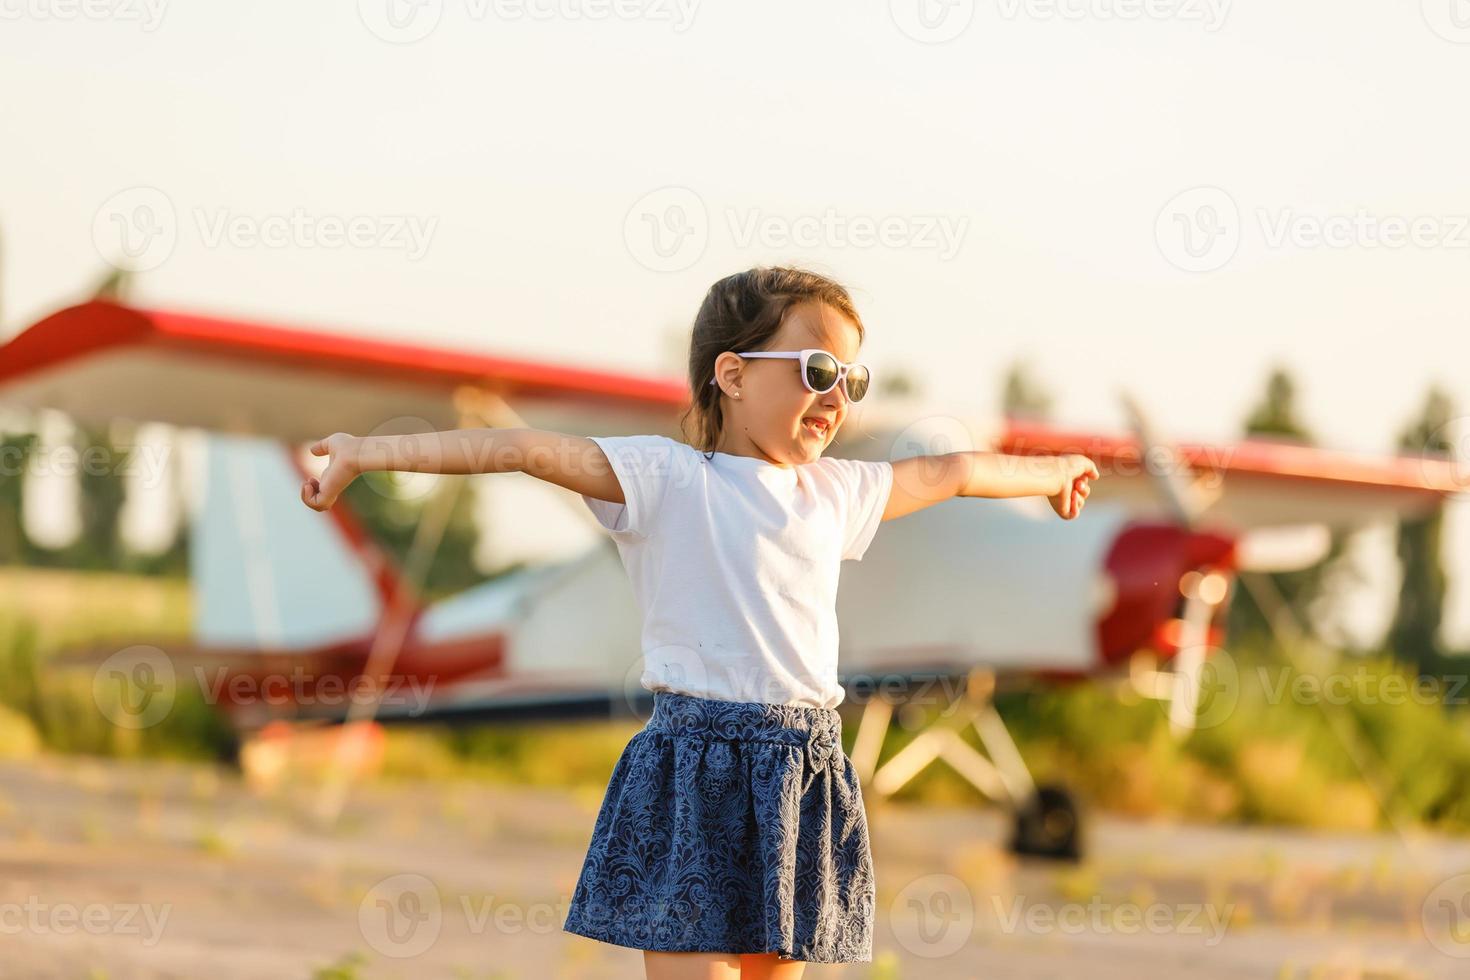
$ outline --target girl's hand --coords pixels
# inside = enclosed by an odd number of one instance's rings
[[[1069,454],[1057,457],[1059,477],[1059,490],[1048,497],[1049,502],[1059,516],[1068,520],[1075,518],[1080,512],[1090,492],[1090,482],[1099,478],[1099,472],[1093,462],[1085,455]]]
[[[330,457],[328,463],[320,478],[308,477],[302,488],[301,495],[303,502],[314,510],[323,511],[329,508],[346,488],[362,471],[358,468],[359,439],[345,432],[337,432],[313,444],[309,450],[313,455]]]

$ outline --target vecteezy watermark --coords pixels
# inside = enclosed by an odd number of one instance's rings
[[[458,915],[471,935],[479,936],[491,932],[500,935],[526,933],[549,935],[559,932],[570,908],[570,897],[562,896],[555,902],[525,902],[509,900],[492,894],[465,894],[446,896],[436,882],[422,874],[404,873],[391,876],[376,883],[359,903],[358,919],[360,932],[369,945],[380,954],[395,958],[412,958],[427,952],[437,941],[450,915]]]
[[[238,249],[269,248],[385,250],[403,252],[411,262],[421,260],[427,252],[438,224],[438,217],[401,214],[314,214],[299,206],[279,213],[256,214],[242,213],[226,208],[193,207],[189,212],[198,242],[210,250],[226,246]],[[172,255],[180,235],[180,222],[172,199],[158,188],[139,186],[118,192],[101,205],[94,216],[92,231],[94,245],[103,259],[118,268],[138,273],[159,267]]]
[[[1470,493],[1470,416],[1457,416],[1444,423],[1428,435],[1419,451],[1421,475],[1428,483],[1459,493]]]
[[[795,248],[920,250],[934,253],[942,261],[952,260],[961,248],[970,223],[969,216],[933,214],[847,214],[830,207],[818,212],[798,214],[773,213],[760,208],[727,208],[721,216],[731,243],[738,248],[786,249]],[[623,228],[625,244],[635,261],[654,272],[673,272],[690,268],[704,255],[714,227],[702,197],[687,187],[671,187],[657,189],[638,199],[625,216]]]
[[[1221,268],[1233,257],[1240,244],[1241,234],[1239,211],[1234,199],[1221,188],[1210,186],[1200,186],[1182,192],[1167,202],[1157,215],[1155,226],[1155,237],[1159,250],[1170,263],[1183,270],[1193,272],[1206,272]]]
[[[0,20],[9,21],[23,20],[69,22],[79,20],[136,23],[144,33],[156,30],[161,23],[167,6],[167,0],[0,0]]]
[[[1233,0],[996,0],[1000,16],[1008,21],[1023,17],[1037,20],[1156,21],[1199,22],[1206,32],[1214,33],[1222,27],[1231,9]]]
[[[668,24],[675,33],[684,33],[692,24],[701,0],[462,0],[463,12],[468,21],[479,23],[489,19],[502,23],[561,21],[593,22],[614,21]],[[444,0],[358,0],[358,15],[364,26],[375,36],[390,43],[407,44],[422,40],[434,32],[442,21],[445,9]]]
[[[1202,936],[1204,947],[1214,947],[1223,939],[1235,912],[1235,902],[1218,905],[1213,903],[1113,902],[1094,896],[1086,902],[1028,902],[1024,896],[1016,896],[1007,903],[999,894],[990,898],[997,928],[1006,934],[1049,935],[1167,935]]]
[[[1467,692],[1470,676],[1455,675],[1408,677],[1398,673],[1374,672],[1362,664],[1351,669],[1332,671],[1322,675],[1297,672],[1288,667],[1257,666],[1258,678],[1267,703],[1274,706],[1286,702],[1304,705],[1326,704],[1341,705],[1351,704],[1397,706],[1411,703],[1419,705],[1463,705],[1470,702]]]
[[[865,249],[879,247],[896,250],[926,250],[935,252],[941,261],[948,261],[958,253],[969,225],[969,216],[931,215],[844,215],[829,207],[819,214],[788,215],[772,214],[756,209],[726,209],[725,216],[734,244],[741,249],[757,245],[766,249],[799,248],[852,248]]]
[[[433,881],[420,874],[400,874],[381,880],[371,889],[359,905],[358,921],[361,934],[371,947],[382,955],[397,958],[416,957],[428,951],[438,939],[443,925],[443,907],[440,892]]]
[[[1404,248],[1462,250],[1470,249],[1470,215],[1408,215],[1376,214],[1361,208],[1349,213],[1326,214],[1306,213],[1292,207],[1256,207],[1253,214],[1262,244],[1269,249],[1400,249]],[[1155,223],[1155,239],[1162,256],[1173,265],[1188,272],[1211,272],[1226,266],[1236,254],[1247,225],[1234,198],[1220,187],[1201,186],[1179,193],[1161,209]]]
[[[938,873],[921,876],[908,883],[896,895],[889,907],[889,922],[895,938],[909,953],[929,959],[951,956],[968,942],[975,928],[975,904],[971,891],[961,879],[953,875]]]
[[[206,704],[215,705],[229,703],[238,707],[255,705],[337,709],[359,704],[403,709],[414,718],[426,712],[438,679],[433,675],[424,677],[396,674],[380,677],[365,675],[316,674],[299,666],[282,671],[249,672],[220,667],[195,666],[184,676],[191,677]],[[142,729],[157,725],[169,718],[178,697],[180,672],[169,655],[155,646],[136,645],[111,654],[93,672],[92,691],[95,704],[104,717],[121,728]]]
[[[956,38],[966,30],[973,20],[976,7],[975,0],[889,0],[889,11],[891,19],[901,32],[916,41],[929,44],[939,44]]]
[[[261,215],[240,214],[221,208],[210,210],[196,208],[193,212],[199,235],[206,247],[216,248],[223,244],[238,248],[315,248],[338,249],[343,247],[405,252],[410,261],[418,261],[426,254],[438,223],[438,218],[413,215],[314,215],[297,206],[288,213]]]
[[[426,712],[437,678],[396,675],[377,677],[366,675],[347,676],[332,674],[317,675],[299,667],[286,672],[276,672],[260,675],[240,673],[221,667],[209,671],[197,665],[192,672],[208,704],[218,704],[228,701],[234,705],[261,704],[274,706],[327,707],[344,707],[350,705],[376,705],[382,707],[407,707],[409,716],[419,716]]]
[[[168,458],[172,450],[172,445],[139,443],[131,447],[100,445],[77,446],[68,444],[23,446],[19,445],[0,446],[0,476],[15,477],[26,473],[41,476],[115,476],[122,479],[136,481],[136,485],[148,488],[161,487],[167,470]]]
[[[1460,44],[1470,44],[1470,0],[1421,0],[1421,13],[1425,22],[1435,34],[1448,41]]]
[[[635,260],[654,272],[672,272],[690,268],[701,258],[709,242],[710,230],[708,212],[701,197],[689,188],[670,186],[651,191],[636,201],[625,216],[623,232],[626,245]]]
[[[178,233],[177,216],[171,199],[158,188],[139,186],[119,191],[102,204],[94,215],[92,233],[93,242],[103,259],[118,268],[136,272],[146,271],[162,265],[171,255],[177,243]]]
[[[133,729],[149,728],[164,721],[171,712],[176,694],[176,675],[172,661],[160,648],[144,645],[135,645],[112,654],[98,666],[93,675],[92,690],[94,702],[104,717],[120,728]]]
[[[0,935],[74,935],[81,932],[94,936],[140,936],[143,947],[153,947],[160,941],[172,909],[172,903],[157,905],[145,903],[93,903],[45,902],[35,895],[30,895],[23,901],[0,901]]]
[[[1428,894],[1421,908],[1421,923],[1427,939],[1439,951],[1451,957],[1470,958],[1470,874],[1459,874],[1440,883]]]
[[[1234,0],[996,0],[996,12],[1001,19],[1009,21],[1024,19],[1039,21],[1169,21],[1201,24],[1206,32],[1215,33],[1225,24]],[[889,0],[889,16],[902,33],[921,43],[938,44],[952,40],[965,32],[973,21],[976,8],[975,0]]]
[[[1396,249],[1406,247],[1463,249],[1470,248],[1470,215],[1379,216],[1360,209],[1351,214],[1324,215],[1302,214],[1291,208],[1272,210],[1261,208],[1256,213],[1267,247],[1280,248],[1290,245],[1299,248],[1381,248]]]

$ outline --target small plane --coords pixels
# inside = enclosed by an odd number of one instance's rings
[[[324,463],[303,448],[329,432],[415,432],[474,426],[527,427],[593,435],[657,433],[679,438],[677,416],[689,401],[685,381],[180,312],[144,309],[100,298],[51,313],[0,346],[0,405],[55,409],[95,425],[118,419],[167,423],[198,437],[176,442],[187,479],[194,634],[188,643],[158,643],[171,665],[211,665],[227,674],[216,699],[245,739],[274,722],[446,722],[635,715],[648,710],[652,693],[642,689],[639,615],[615,549],[575,494],[521,474],[436,478],[406,562],[397,564],[373,542],[342,500],[324,515],[301,505],[298,487]],[[1060,522],[1040,500],[948,500],[882,526],[862,561],[845,563],[839,595],[840,673],[849,705],[862,708],[851,756],[869,794],[888,797],[938,758],[1014,815],[1013,850],[1064,859],[1081,855],[1082,829],[1078,806],[1064,786],[1036,786],[992,701],[998,678],[1119,681],[1166,704],[1171,725],[1182,734],[1193,725],[1207,659],[1224,641],[1221,611],[1245,575],[1313,565],[1325,554],[1328,529],[1423,513],[1466,488],[1452,461],[1437,457],[1368,456],[1261,440],[1222,444],[1165,444],[1134,400],[1127,400],[1133,432],[1113,434],[1063,430],[1033,422],[959,418],[941,404],[908,397],[870,399],[853,409],[831,453],[873,460],[976,448],[1011,454],[1079,452],[1103,471],[1084,516]],[[454,501],[467,479],[492,496],[516,481],[538,487],[587,538],[577,553],[523,565],[445,600],[427,602],[419,586]],[[917,737],[879,765],[895,709],[927,700],[945,708]],[[351,701],[323,696],[328,686],[367,680],[375,694]],[[301,680],[284,694],[266,695],[268,681],[289,675]],[[973,725],[984,753],[960,736]]]

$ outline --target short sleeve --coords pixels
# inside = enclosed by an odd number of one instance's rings
[[[634,435],[630,436],[596,436],[590,437],[604,452],[623,490],[626,503],[608,501],[582,494],[582,498],[601,525],[616,536],[647,537],[655,525],[657,514],[674,476],[682,443],[661,435]]]
[[[878,529],[890,495],[893,479],[893,467],[891,462],[886,460],[875,461],[831,458],[830,462],[844,496],[843,514],[845,527],[841,560],[861,560]]]

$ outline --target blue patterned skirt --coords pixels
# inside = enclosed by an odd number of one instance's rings
[[[745,953],[775,952],[785,958],[824,963],[871,961],[876,884],[859,779],[841,744],[841,717],[832,709],[710,699],[656,690],[650,721],[632,737],[613,770],[563,930],[609,943],[646,950]]]

